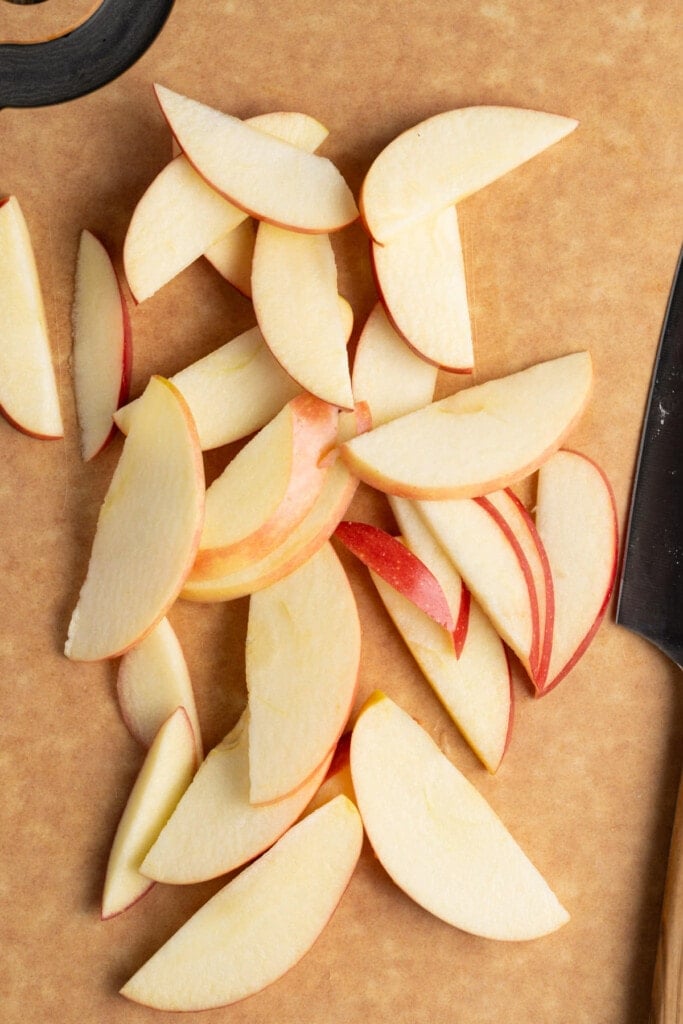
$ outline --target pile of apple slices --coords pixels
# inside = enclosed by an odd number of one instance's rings
[[[238,872],[121,990],[130,999],[169,1011],[209,1008],[244,998],[279,977],[310,948],[341,898],[361,851],[363,830],[392,880],[426,910],[457,927],[488,938],[526,941],[564,925],[569,915],[488,804],[418,725],[387,695],[374,693],[355,716],[363,632],[352,588],[335,545],[345,546],[368,566],[379,596],[429,684],[486,769],[496,772],[509,742],[513,715],[513,664],[521,665],[538,696],[551,690],[585,652],[607,607],[616,568],[617,533],[614,500],[605,474],[589,457],[564,447],[590,399],[593,369],[588,352],[573,352],[434,400],[438,372],[471,373],[474,359],[456,203],[566,136],[577,123],[565,117],[502,107],[475,107],[442,113],[401,134],[375,159],[363,183],[359,204],[380,298],[360,332],[351,369],[347,350],[354,314],[339,294],[331,236],[360,216],[354,198],[336,166],[316,152],[328,131],[305,114],[279,113],[243,121],[158,85],[156,96],[181,151],[154,180],[134,211],[122,252],[128,286],[140,303],[201,256],[252,299],[256,325],[169,379],[153,375],[141,396],[126,404],[131,335],[112,260],[88,231],[81,236],[74,307],[74,376],[84,458],[100,452],[116,422],[126,439],[99,517],[87,573],[72,616],[65,651],[75,661],[121,657],[117,691],[123,719],[148,752],[110,850],[102,909],[105,919],[126,910],[155,883],[187,884]],[[250,595],[246,647],[247,704],[237,724],[205,758],[188,666],[167,615],[177,598],[211,603]],[[399,535],[345,518],[360,481],[385,495]],[[202,452],[236,441],[243,446],[207,488]],[[513,488],[537,473],[535,512],[532,516]]]

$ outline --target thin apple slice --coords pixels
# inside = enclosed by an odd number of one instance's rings
[[[319,807],[340,795],[344,795],[355,804],[355,796],[351,777],[350,762],[350,753],[351,731],[347,731],[339,739],[323,780],[316,792],[302,813],[302,817],[311,813]]]
[[[463,256],[456,207],[449,206],[407,228],[385,245],[372,244],[372,263],[379,292],[393,325],[419,356],[452,372],[470,373],[475,363]]]
[[[180,154],[163,168],[145,192],[135,208],[124,241],[124,268],[130,290],[138,303],[147,299],[228,234],[232,234],[247,218],[247,214],[219,194],[197,173],[184,155]],[[246,122],[255,128],[312,153],[328,135],[327,129],[310,116],[294,112],[276,112],[251,118]]]
[[[301,566],[326,543],[345,514],[357,489],[358,481],[341,459],[337,458],[330,465],[321,491],[312,507],[302,521],[278,547],[250,565],[220,578],[198,581],[187,580],[180,596],[186,599],[199,602],[212,602],[229,600],[256,592],[278,581]],[[360,402],[357,412],[340,414],[339,440],[370,427],[369,410]]]
[[[406,228],[459,201],[527,161],[571,132],[579,123],[574,119],[532,110],[491,105],[462,108],[437,114],[404,131],[385,147],[372,164],[363,182],[360,198],[361,213],[367,229],[376,242],[384,245]]]
[[[325,401],[343,408],[354,408],[346,343],[348,337],[339,311],[336,262],[328,234],[306,235],[263,223],[258,227],[252,267],[252,296],[257,322],[272,353],[285,370],[304,388]]]
[[[15,427],[26,434],[43,439],[62,438],[63,428],[56,377],[39,277],[29,231],[18,200],[12,196],[0,201],[0,307],[2,311],[2,326],[0,330],[0,408],[6,419]]]
[[[76,265],[72,328],[73,337],[72,366],[75,399],[80,431],[81,451],[84,462],[93,459],[109,442],[116,430],[112,415],[128,398],[132,357],[131,327],[126,302],[111,257],[102,242],[91,231],[85,230],[81,233]]]
[[[256,224],[252,218],[246,218],[242,223],[215,242],[204,252],[204,256],[219,274],[247,298],[251,298],[251,277],[253,254],[256,237]]]
[[[298,231],[326,233],[340,229],[356,220],[358,212],[352,193],[336,167],[327,159],[304,151],[253,127],[237,118],[174,92],[160,85],[155,85],[157,99],[173,133],[188,160],[213,188],[243,210],[261,220]]]
[[[272,845],[297,819],[324,778],[332,755],[321,764],[304,786],[290,796],[271,804],[257,806],[249,802],[248,709],[229,733],[207,756],[141,865],[141,874],[157,881],[172,884],[189,884],[216,877],[237,869]]]
[[[264,556],[286,539],[306,515],[322,489],[328,468],[320,465],[322,457],[335,443],[339,410],[309,394],[302,394],[293,399],[280,413],[245,445],[207,489],[204,526],[198,552],[189,581],[217,578],[238,570]]]
[[[572,670],[593,639],[604,617],[613,590],[618,560],[618,522],[613,491],[604,471],[590,458],[576,451],[560,451],[539,472],[536,508],[536,526],[547,553],[554,586],[555,604],[552,651],[543,694],[552,689]]]
[[[108,861],[102,901],[102,919],[108,919],[122,912],[140,899],[154,883],[140,873],[140,865],[189,784],[196,768],[196,745],[193,731],[184,709],[178,707],[160,728],[133,787],[117,829]]]
[[[121,988],[121,995],[141,1004],[170,1011],[207,1009],[229,1004],[259,991],[282,976],[311,948],[339,903],[361,854],[363,831],[357,808],[342,794],[292,827],[273,847],[220,890]]]
[[[371,524],[347,520],[341,522],[336,529],[334,536],[374,573],[421,610],[426,615],[450,634],[454,633],[455,623],[449,603],[438,579],[417,555],[407,548],[398,538]]]
[[[342,455],[360,479],[384,492],[409,498],[434,499],[474,497],[507,486],[529,475],[560,447],[578,421],[588,401],[592,383],[592,366],[589,352],[578,352],[531,366],[525,370],[466,389],[378,427],[341,445]]]
[[[289,576],[251,596],[246,640],[246,675],[250,713],[249,724],[250,796],[252,803],[267,803],[281,799],[304,783],[333,749],[343,731],[356,695],[360,655],[360,624],[354,596],[338,556],[328,541],[315,555]]]
[[[365,323],[357,343],[352,370],[352,389],[356,402],[366,401],[370,409],[374,427],[432,403],[438,372],[438,368],[417,355],[397,332],[390,322],[382,304],[377,302]]]
[[[567,922],[570,916],[488,803],[439,749],[422,727],[385,695],[376,693],[368,700],[355,722],[351,744],[351,774],[362,820],[374,852],[393,881],[424,909],[451,925],[483,937],[502,940],[527,940],[551,933]]]
[[[195,738],[198,765],[203,761],[203,750],[200,725],[189,670],[178,638],[169,620],[165,616],[142,641],[127,651],[120,660],[117,676],[117,698],[123,719],[132,736],[144,747],[150,747],[159,729],[177,707],[182,707],[188,716]]]
[[[68,630],[65,652],[70,659],[87,661],[111,658],[124,653],[153,629],[174,602],[192,566],[200,540],[204,510],[204,471],[198,437],[191,414],[179,391],[164,378],[152,377],[139,405],[99,515],[87,573]]]

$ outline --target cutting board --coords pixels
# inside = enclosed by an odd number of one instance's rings
[[[18,195],[32,234],[45,295],[66,428],[64,441],[31,440],[1,422],[0,687],[0,997],[3,1023],[142,1024],[170,1018],[124,1001],[117,989],[221,883],[156,888],[116,920],[100,921],[99,903],[109,846],[143,754],[123,726],[115,701],[116,663],[73,665],[62,653],[69,618],[85,573],[97,512],[121,449],[121,437],[90,465],[80,461],[69,366],[72,283],[78,235],[84,226],[102,235],[120,268],[123,238],[135,203],[171,154],[171,140],[151,90],[154,80],[241,117],[277,109],[302,110],[331,129],[324,147],[356,192],[373,158],[396,133],[438,111],[471,104],[511,104],[578,117],[579,129],[553,149],[463,203],[460,210],[477,357],[475,379],[482,380],[582,347],[591,350],[597,374],[593,402],[570,443],[599,461],[612,481],[623,529],[653,355],[681,238],[681,76],[679,27],[671,0],[553,3],[549,0],[279,1],[178,0],[162,33],[147,54],[120,78],[89,96],[52,108],[0,111],[0,192]],[[594,643],[569,677],[543,700],[535,700],[515,669],[516,713],[511,745],[496,777],[482,769],[429,691],[380,605],[365,570],[342,553],[364,623],[359,702],[379,685],[425,724],[445,752],[484,794],[572,914],[570,922],[554,935],[528,943],[498,943],[465,934],[431,917],[395,888],[367,847],[339,908],[311,952],[283,979],[233,1008],[194,1014],[196,1022],[307,1024],[500,1024],[645,1024],[675,791],[681,766],[681,697],[675,671],[658,652],[613,624],[612,607]],[[139,394],[151,372],[171,374],[255,322],[250,305],[201,260],[132,312],[134,339],[133,394]],[[248,604],[246,599],[208,607],[179,602],[169,615],[187,654],[207,748],[218,742],[237,717],[245,701],[243,648]],[[354,308],[357,335],[375,300],[366,240],[357,224],[335,240],[342,291]],[[384,499],[362,486],[349,513],[387,527],[391,522]],[[231,453],[219,450],[206,457],[209,478],[219,472]],[[2,2],[0,38],[8,38],[9,7]],[[442,374],[442,393],[454,385]]]

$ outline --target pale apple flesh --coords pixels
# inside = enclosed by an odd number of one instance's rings
[[[346,797],[340,795],[292,827],[273,847],[246,868],[208,901],[121,989],[121,994],[133,1001],[162,1010],[200,1010],[231,1004],[266,987],[287,972],[312,946],[338,905],[360,856],[363,832],[357,809]]]

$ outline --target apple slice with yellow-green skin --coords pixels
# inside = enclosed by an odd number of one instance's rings
[[[360,207],[364,222],[373,239],[380,244],[388,243],[404,230],[479,190],[530,159],[569,134],[579,123],[574,119],[535,110],[491,105],[466,107],[439,113],[407,129],[391,141],[374,160],[363,182],[360,195]]]
[[[336,261],[328,234],[302,234],[261,222],[258,227],[252,266],[252,297],[256,318],[265,340],[278,362],[302,387],[323,400],[347,409],[353,408],[354,403],[346,345],[348,336],[339,310]]]
[[[481,794],[446,757],[425,730],[386,695],[375,692],[364,705],[354,725],[351,744],[351,768],[354,790],[365,829],[376,856],[395,884],[423,908],[450,925],[485,938],[513,941],[534,939],[553,932],[566,923],[570,917],[540,873]]]
[[[541,694],[550,691],[572,670],[590,645],[604,617],[613,591],[618,561],[618,521],[613,490],[604,470],[584,454],[573,451],[560,451],[539,471],[536,504],[536,525],[547,554],[554,586],[554,617],[551,657]]]
[[[338,409],[304,392],[295,398],[245,445],[207,489],[203,532],[194,566],[188,580],[193,581],[219,577],[238,570],[264,556],[287,538],[311,508],[322,488],[328,467],[321,464],[324,455],[334,446],[337,431]]]
[[[0,332],[0,408],[7,421],[24,433],[42,439],[62,438],[64,432],[54,363],[36,260],[28,228],[17,197],[11,196],[0,200],[0,306],[2,313]]]
[[[130,320],[124,295],[110,255],[103,243],[91,231],[83,230],[80,237],[75,274],[74,301],[72,311],[72,369],[76,407],[80,431],[81,451],[84,461],[90,461],[105,447],[116,431],[112,415],[128,398],[132,357],[132,340]]]
[[[142,863],[140,873],[156,881],[172,884],[189,884],[216,877],[239,868],[269,847],[297,820],[324,778],[332,755],[313,773],[307,783],[290,796],[268,805],[253,805],[249,800],[248,709],[226,737],[208,754]]]
[[[341,229],[357,219],[358,211],[351,191],[335,165],[328,159],[305,151],[256,128],[237,118],[157,84],[155,88],[156,95],[170,128],[188,160],[203,178],[218,192],[244,211],[261,220],[299,231],[325,233]]]
[[[166,1011],[187,1011],[208,1009],[231,1004],[265,988],[292,968],[314,944],[342,898],[362,851],[363,830],[357,807],[342,794],[293,826],[277,843],[223,887],[158,950],[121,989],[121,994],[134,1002]]]
[[[117,657],[144,638],[153,629],[175,601],[194,562],[201,535],[204,513],[205,477],[200,445],[192,415],[180,392],[167,379],[152,376],[138,406],[116,468],[100,510],[86,576],[69,625],[65,652],[72,660],[89,661]]]
[[[247,219],[247,214],[215,191],[194,169],[182,152],[162,169],[146,190],[136,206],[127,230],[123,253],[125,274],[130,289],[137,302],[147,299],[223,238],[239,228]],[[327,136],[328,130],[312,117],[296,112],[275,112],[256,116],[246,121],[252,127],[308,152],[314,152]]]
[[[140,865],[190,783],[197,766],[194,732],[184,709],[179,706],[161,726],[150,748],[131,792],[117,829],[111,849],[107,867],[102,900],[102,919],[108,919],[122,912],[135,903],[150,889],[153,882],[140,873]]]
[[[329,541],[301,567],[269,587],[252,594],[249,608],[245,660],[249,713],[250,801],[259,804],[280,800],[304,784],[333,750],[351,713],[357,689],[361,638],[360,622],[354,596],[343,566]]]
[[[251,298],[251,273],[256,234],[256,224],[252,218],[246,218],[242,223],[223,236],[205,251],[204,256],[219,274],[247,298]]]
[[[341,445],[342,457],[363,481],[386,493],[416,499],[472,498],[508,486],[534,472],[562,444],[578,422],[591,394],[592,365],[589,353],[584,351],[539,363],[515,373],[468,388],[380,426]]]
[[[200,726],[192,684],[186,660],[178,638],[168,618],[164,617],[147,636],[123,655],[120,661],[117,676],[117,698],[123,719],[132,736],[144,747],[149,748],[160,727],[177,707],[184,708],[193,730],[197,752],[197,764],[203,760],[203,749]]]
[[[390,319],[397,330],[418,355],[436,365],[453,372],[470,373],[475,362],[463,256],[456,207],[449,206],[407,228],[385,245],[372,244],[372,264],[378,289]]]
[[[378,302],[372,310],[365,322],[357,343],[352,369],[352,389],[356,402],[366,401],[370,409],[374,427],[432,403],[439,368],[417,355],[397,332],[389,320],[382,304]]]

